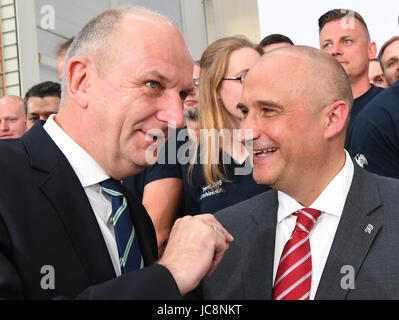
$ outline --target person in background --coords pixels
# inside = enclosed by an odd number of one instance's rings
[[[378,59],[371,59],[369,63],[369,81],[372,85],[377,86],[382,88],[386,88],[389,86],[385,78],[385,76]]]
[[[26,131],[26,119],[24,109],[24,104],[22,99],[18,96],[8,95],[10,96],[5,96],[0,99],[0,139],[13,139],[21,137]]]
[[[37,121],[41,120],[46,121],[50,115],[58,113],[61,95],[61,88],[60,84],[55,82],[50,81],[46,81],[33,86],[27,91],[24,98],[24,106],[26,115],[27,123],[27,130],[29,130]]]
[[[361,112],[356,120],[355,126],[350,142],[350,148],[352,157],[365,169],[376,174],[399,179],[399,115],[398,111],[399,99],[399,79],[393,85],[386,89],[369,103],[365,109]]]
[[[376,43],[371,41],[367,26],[362,16],[358,13],[352,10],[342,9],[334,9],[323,14],[318,20],[320,48],[333,56],[341,64],[348,76],[350,81],[355,104],[351,110],[346,139],[347,143],[345,147],[348,149],[348,145],[353,128],[354,122],[357,116],[370,100],[384,90],[369,83],[369,61],[375,58],[376,54]]]
[[[200,61],[194,61],[194,65],[193,80],[194,89],[186,98],[183,103],[186,127],[194,131],[198,130],[199,96],[199,92],[198,88],[199,84],[200,66]]]
[[[387,82],[390,87],[399,79],[399,36],[393,37],[383,44],[379,53],[379,60]]]
[[[276,48],[292,45],[294,45],[293,41],[288,37],[284,35],[280,34],[271,34],[263,38],[259,44],[263,49],[264,53],[266,53]]]
[[[60,80],[62,80],[63,74],[64,64],[66,55],[68,50],[74,39],[74,37],[72,37],[63,43],[62,43],[58,49],[57,56],[57,71],[59,75]]]
[[[188,171],[183,174],[185,203],[185,214],[193,214],[216,211],[249,198],[268,189],[267,186],[257,184],[253,179],[251,174],[252,170],[251,160],[245,148],[240,144],[237,135],[242,116],[235,107],[239,101],[247,72],[258,60],[263,53],[262,49],[244,37],[234,36],[220,39],[214,42],[203,52],[200,65],[201,67],[199,89],[200,87],[200,103],[199,124],[200,134],[196,142],[196,159],[184,168]]]

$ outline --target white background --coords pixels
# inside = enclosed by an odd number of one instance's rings
[[[378,52],[384,42],[393,36],[399,35],[398,17],[399,13],[399,0],[296,0],[258,0],[258,6],[260,30],[261,39],[270,34],[275,33],[280,33],[289,37],[295,44],[302,45],[306,45],[319,48],[318,31],[318,18],[326,12],[332,9],[349,9],[354,10],[362,15],[368,27],[372,41],[376,42]]]

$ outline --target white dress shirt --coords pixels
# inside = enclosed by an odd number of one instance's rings
[[[103,236],[114,267],[115,272],[117,276],[121,275],[121,271],[118,250],[112,220],[112,208],[111,197],[102,190],[100,183],[110,177],[88,153],[70,137],[66,134],[58,124],[54,121],[55,115],[51,115],[46,122],[43,128],[65,156],[72,167],[84,189],[94,213]]]
[[[346,158],[345,165],[341,170],[333,179],[309,208],[320,210],[322,212],[319,218],[310,233],[310,239],[312,266],[312,273],[310,299],[314,299],[326,261],[335,235],[350,187],[352,181],[354,169],[353,164],[348,153],[345,150]],[[289,239],[295,227],[296,221],[296,217],[291,214],[304,207],[295,200],[283,192],[278,191],[278,199],[279,205],[278,210],[274,260],[273,279],[275,279],[280,259],[284,246]]]

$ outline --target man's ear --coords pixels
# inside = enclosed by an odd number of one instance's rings
[[[368,50],[369,56],[368,55],[369,60],[371,60],[375,58],[377,54],[377,47],[375,42],[370,42],[368,46]]]
[[[349,116],[349,106],[343,101],[337,101],[330,105],[327,110],[327,117],[328,115],[327,125],[325,133],[325,136],[327,139],[332,138],[341,133],[347,127],[345,126]]]
[[[87,108],[88,104],[88,90],[90,86],[89,78],[90,72],[90,64],[89,60],[81,57],[74,57],[69,60],[66,72],[67,72],[67,88],[69,96],[82,108]]]

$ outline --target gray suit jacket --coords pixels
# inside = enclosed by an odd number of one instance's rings
[[[377,176],[362,169],[355,164],[354,176],[339,225],[314,299],[399,299],[399,180]],[[272,299],[273,267],[278,202],[277,191],[272,190],[215,213],[217,218],[235,238],[221,263],[211,277],[204,280],[198,290],[204,299]],[[354,270],[354,289],[350,288],[350,274]],[[365,231],[369,224],[374,228],[369,232]]]

